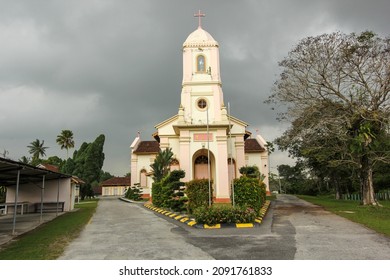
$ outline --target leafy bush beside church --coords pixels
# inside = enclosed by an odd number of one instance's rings
[[[266,187],[264,183],[260,180],[256,178],[252,178],[245,176],[243,176],[234,180],[234,191],[231,192],[232,194],[231,200],[234,201],[237,206],[248,207],[252,208],[258,213],[265,202],[266,198]],[[233,199],[233,192],[235,197]]]
[[[208,179],[196,179],[186,183],[186,194],[188,198],[188,202],[187,207],[188,212],[192,214],[194,210],[200,207],[208,207],[209,205],[209,196],[213,197],[213,190],[211,187],[211,195],[209,195],[209,186]]]
[[[161,207],[170,209],[174,211],[181,212],[186,210],[185,204],[188,199],[184,195],[184,183],[179,180],[185,177],[185,172],[182,170],[174,170],[164,177],[161,181],[153,183],[152,188],[152,200],[153,204],[157,207]]]

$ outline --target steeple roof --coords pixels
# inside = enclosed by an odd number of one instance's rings
[[[183,44],[183,47],[214,47],[212,46],[218,47],[218,42],[206,31],[199,26],[198,29],[191,33],[187,38]]]

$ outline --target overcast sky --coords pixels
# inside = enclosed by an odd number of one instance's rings
[[[225,103],[230,102],[232,115],[249,123],[248,130],[254,133],[258,130],[267,141],[272,141],[284,131],[288,124],[279,123],[274,112],[263,102],[270,94],[270,89],[280,73],[278,62],[304,37],[339,31],[346,33],[371,30],[383,37],[390,36],[390,0],[254,0],[250,1],[216,0],[78,0],[38,1],[0,0],[0,152],[8,151],[7,157],[16,160],[23,156],[29,156],[27,145],[35,139],[44,140],[47,147],[47,157],[55,155],[65,158],[67,153],[56,144],[56,136],[65,128],[74,132],[76,150],[84,142],[91,142],[102,132],[106,137],[104,170],[120,177],[130,170],[130,145],[139,130],[143,140],[151,140],[155,125],[177,113],[180,102],[182,75],[182,45],[188,35],[197,28],[197,18],[192,17],[200,8],[206,15],[201,24],[220,44],[221,73]],[[271,156],[271,168],[284,163],[293,163],[283,153],[277,152]]]

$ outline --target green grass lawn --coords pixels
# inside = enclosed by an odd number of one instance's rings
[[[50,260],[57,259],[63,252],[65,248],[72,240],[78,236],[81,231],[91,218],[97,206],[97,200],[92,200],[87,203],[76,204],[78,211],[66,213],[49,222],[42,225],[32,231],[20,236],[13,242],[0,251],[0,260]]]
[[[346,218],[354,222],[362,224],[378,232],[386,235],[390,237],[390,201],[379,201],[382,207],[368,206],[363,206],[359,204],[359,201],[339,200],[334,199],[329,197],[321,196],[316,197],[310,196],[306,196],[300,195],[298,197],[303,199],[314,204],[324,207],[325,209],[338,215]]]

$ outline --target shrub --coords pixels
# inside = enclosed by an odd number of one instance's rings
[[[189,213],[193,213],[193,212],[196,208],[204,206],[204,207],[208,207],[209,205],[209,188],[208,179],[196,179],[186,183],[186,192],[185,192],[188,198],[188,200],[187,209]],[[213,197],[213,190],[211,187],[211,197]]]
[[[253,223],[257,216],[255,210],[251,208],[226,206],[220,206],[216,207],[215,206],[211,207],[200,207],[194,210],[193,214],[197,223],[211,225],[222,223]]]
[[[140,184],[138,183],[133,186],[129,187],[125,193],[125,197],[128,199],[135,200],[133,201],[138,201],[142,199],[141,194],[142,196],[142,188],[140,188]]]
[[[174,170],[166,176],[159,182],[154,182],[152,185],[152,201],[154,206],[159,207],[168,208],[174,211],[184,211],[186,207],[185,204],[187,199],[184,195],[184,183],[179,180],[185,177],[185,171],[181,170]]]
[[[179,180],[185,177],[185,170],[174,170],[167,175],[162,181],[162,194],[161,192],[162,200],[162,206],[179,212],[185,210],[185,202],[188,200],[184,196],[183,188],[185,184]]]
[[[236,206],[247,207],[253,208],[258,214],[266,199],[266,187],[264,183],[258,179],[254,178],[250,178],[245,176],[243,176],[238,179],[234,179],[234,199]],[[232,199],[233,201],[233,196]]]
[[[162,195],[162,182],[153,182],[152,187],[152,202],[154,206],[158,207],[162,207],[163,202]]]

